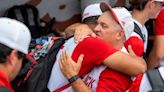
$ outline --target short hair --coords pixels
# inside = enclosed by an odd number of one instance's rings
[[[12,49],[7,46],[0,43],[0,63],[5,63],[7,58],[7,55],[8,57],[11,53],[13,49]],[[21,52],[18,51],[17,55],[18,59],[24,58],[25,56],[25,54]]]
[[[115,29],[113,30],[119,31],[124,29],[121,27],[121,26],[114,17],[111,12],[112,11],[107,10],[109,11],[104,11],[109,13],[113,23],[114,21],[116,24],[113,28]]]
[[[149,0],[129,0],[129,2],[131,5],[132,9],[135,9],[140,11],[144,9],[146,5]]]
[[[83,22],[84,23],[97,22],[98,19],[100,15],[96,16],[92,16],[84,19]]]

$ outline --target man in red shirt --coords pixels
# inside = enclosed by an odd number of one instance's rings
[[[14,92],[14,91],[11,86],[10,83],[16,76],[18,73],[22,65],[22,61],[25,56],[28,52],[29,45],[31,40],[31,35],[29,29],[22,23],[12,19],[6,18],[0,18],[0,88],[4,88],[10,92]],[[0,91],[2,92],[1,89]]]

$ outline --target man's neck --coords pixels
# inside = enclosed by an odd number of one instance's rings
[[[133,19],[137,20],[140,24],[141,22],[141,25],[144,25],[149,18],[148,13],[145,13],[145,11],[142,11],[134,10],[133,9],[132,14]]]
[[[0,71],[4,71],[3,72],[10,80],[9,75],[10,74],[6,66],[2,64],[0,64]]]
[[[124,42],[120,42],[116,43],[116,45],[114,47],[119,50],[121,50],[124,45]]]

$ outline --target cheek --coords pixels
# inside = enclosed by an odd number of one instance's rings
[[[17,73],[18,73],[22,66],[22,60],[20,60],[17,62],[16,69],[17,67],[16,72]]]
[[[111,30],[109,32],[109,30],[103,33],[106,35],[106,36],[111,37],[115,36],[115,32]]]
[[[11,80],[12,80],[16,77],[20,70],[22,65],[22,61],[18,60],[15,66],[14,67],[13,71],[12,72],[12,76]]]
[[[19,70],[22,66],[22,64],[23,60],[20,60],[19,65],[18,64]]]
[[[158,14],[162,8],[161,7],[160,5],[156,7],[156,14]]]
[[[155,9],[157,10],[154,12],[154,18],[158,18],[157,17],[161,9],[157,8],[159,9]]]

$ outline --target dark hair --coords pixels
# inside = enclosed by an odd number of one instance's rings
[[[0,63],[5,63],[7,58],[7,55],[8,57],[11,53],[13,49],[9,48],[9,47],[4,45],[0,43]],[[18,59],[24,58],[25,57],[25,53],[24,55],[23,53],[18,51],[17,55]]]
[[[129,2],[131,5],[132,9],[140,10],[140,11],[144,9],[146,5],[149,0],[129,0]]]
[[[85,18],[83,21],[83,23],[88,23],[93,22],[97,22],[97,19],[100,17],[98,16],[90,16],[92,17]]]

